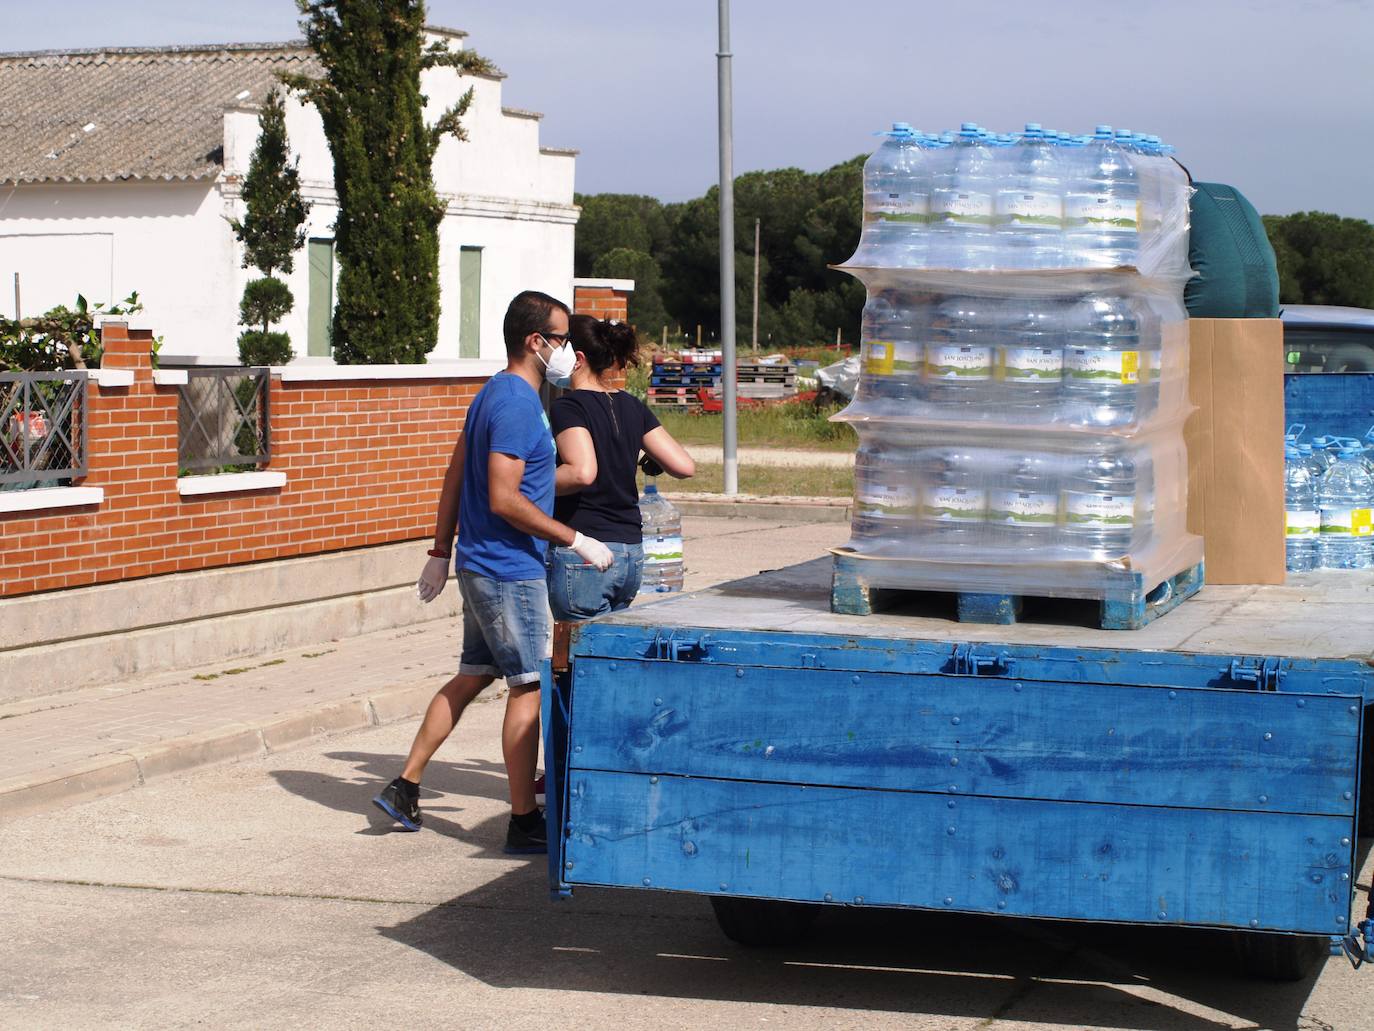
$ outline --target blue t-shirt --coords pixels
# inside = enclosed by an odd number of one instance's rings
[[[490,511],[488,455],[496,451],[526,462],[519,490],[548,516],[553,513],[556,449],[538,393],[522,377],[502,371],[491,378],[471,404],[465,424],[465,464],[461,492],[458,541],[455,556],[456,568],[501,581],[545,579],[546,542],[521,531]]]

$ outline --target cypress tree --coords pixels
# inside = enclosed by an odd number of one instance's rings
[[[259,119],[259,135],[241,191],[247,208],[244,220],[230,219],[231,228],[244,247],[243,267],[256,267],[264,276],[246,284],[240,306],[240,324],[248,327],[238,339],[240,361],[246,365],[272,365],[288,363],[293,355],[287,333],[271,331],[271,325],[285,316],[293,307],[293,297],[286,283],[272,275],[275,271],[292,272],[294,251],[302,246],[306,237],[303,227],[309,208],[301,197],[297,164],[289,161],[283,99],[276,89],[267,95]]]
[[[323,68],[323,77],[287,76],[282,81],[318,108],[332,156],[339,213],[335,226],[335,248],[339,269],[333,336],[334,360],[346,364],[421,363],[436,344],[440,304],[438,229],[444,210],[432,180],[432,159],[444,135],[467,139],[460,121],[472,101],[471,88],[431,126],[424,121],[420,73],[440,65],[472,73],[492,72],[491,64],[470,50],[450,51],[444,41],[424,45],[425,4],[419,0],[298,0],[305,36]]]

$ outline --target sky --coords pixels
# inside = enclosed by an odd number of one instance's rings
[[[1196,179],[1237,186],[1265,214],[1317,209],[1374,220],[1374,2],[1367,0],[1023,0],[736,0],[732,5],[735,172],[794,165],[814,172],[873,148],[875,132],[896,119],[933,132],[969,120],[1007,132],[1029,120],[1080,133],[1101,122],[1164,136]],[[545,112],[541,143],[578,149],[578,191],[643,193],[671,201],[697,196],[717,180],[716,4],[706,0],[429,0],[429,22],[470,31],[468,43],[507,72],[502,103]],[[288,39],[300,36],[292,0],[236,0],[231,5],[164,0],[125,0],[113,17],[107,0],[0,0],[0,51]]]

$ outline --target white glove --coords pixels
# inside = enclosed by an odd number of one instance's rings
[[[573,542],[570,547],[584,562],[593,566],[599,571],[603,572],[611,567],[614,562],[614,556],[608,547],[600,541],[577,532]]]
[[[431,602],[441,594],[449,577],[449,559],[431,557],[427,560],[416,586],[417,594],[421,601],[427,603]]]

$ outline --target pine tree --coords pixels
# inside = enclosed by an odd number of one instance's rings
[[[334,230],[339,272],[333,334],[334,359],[344,364],[421,363],[437,342],[440,303],[438,227],[445,211],[432,182],[432,160],[444,135],[467,139],[461,121],[472,100],[471,88],[431,126],[424,121],[420,73],[440,65],[471,73],[491,73],[492,65],[471,50],[450,51],[443,41],[424,46],[425,4],[419,0],[298,0],[303,30],[325,73],[322,79],[291,75],[282,81],[318,108],[334,162],[334,181],[340,209]]]
[[[247,327],[238,340],[240,362],[246,365],[279,365],[291,360],[293,353],[287,333],[271,331],[271,325],[284,317],[293,307],[293,297],[286,283],[272,275],[275,271],[292,272],[294,251],[302,246],[306,237],[303,227],[309,208],[300,195],[298,164],[289,162],[283,98],[275,89],[268,94],[259,117],[259,135],[241,191],[247,208],[244,220],[230,219],[231,228],[244,247],[243,267],[256,267],[264,276],[246,284],[240,306],[240,324]]]

